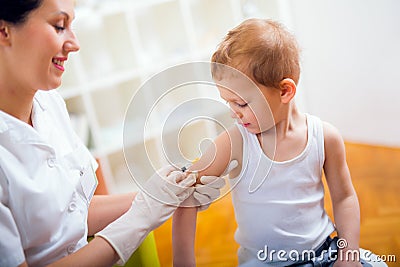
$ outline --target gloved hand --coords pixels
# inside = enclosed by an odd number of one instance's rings
[[[195,175],[190,175],[185,178],[185,174],[180,171],[174,171],[175,167],[167,166],[156,172],[145,184],[142,191],[137,194],[130,209],[124,214],[95,235],[103,238],[108,241],[118,254],[120,258],[119,264],[124,264],[142,242],[149,232],[156,228],[166,221],[173,213],[179,204],[195,191],[192,186],[196,180]]]
[[[207,209],[211,203],[219,197],[221,188],[225,186],[225,180],[221,177],[226,175],[238,166],[237,160],[232,160],[225,171],[222,173],[220,177],[214,176],[203,176],[199,179],[202,184],[197,184],[195,187],[195,191],[193,194],[194,197],[200,205],[197,210],[200,211]]]
[[[197,206],[199,211],[207,209],[211,203],[219,197],[221,188],[225,186],[225,180],[221,177],[226,175],[238,166],[238,162],[236,160],[232,160],[225,171],[219,176],[202,176],[200,179],[201,184],[196,184],[194,193],[181,204],[182,207],[193,207]]]

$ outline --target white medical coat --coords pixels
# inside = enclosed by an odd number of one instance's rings
[[[32,118],[34,128],[5,113],[0,110],[0,266],[16,266],[25,261],[31,266],[43,266],[74,252],[86,244],[88,204],[96,186],[94,171],[97,167],[97,163],[72,129],[64,101],[55,90],[49,92],[38,91],[34,98]]]

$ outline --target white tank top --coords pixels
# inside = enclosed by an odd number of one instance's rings
[[[267,247],[269,252],[283,250],[289,253],[294,249],[301,253],[302,250],[316,249],[335,229],[324,208],[324,189],[321,178],[324,161],[324,141],[322,123],[319,118],[307,114],[308,140],[305,148],[301,154],[290,160],[279,162],[270,160],[263,152],[256,135],[249,133],[242,125],[237,125],[242,135],[243,143],[243,159],[241,173],[235,178],[229,180],[233,187],[232,198],[238,227],[235,234],[235,238],[242,248],[248,252],[247,259],[241,259],[239,254],[239,262],[257,259],[257,253]],[[273,262],[278,259],[268,257],[265,261]]]

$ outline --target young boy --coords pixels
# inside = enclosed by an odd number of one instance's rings
[[[227,101],[237,122],[235,126],[217,137],[213,149],[209,149],[199,162],[193,165],[191,169],[199,171],[199,176],[208,175],[220,175],[232,159],[238,160],[239,166],[230,173],[233,203],[238,227],[234,237],[240,245],[238,253],[239,263],[244,266],[272,265],[276,266],[301,265],[316,261],[327,266],[335,261],[335,266],[361,266],[359,259],[359,227],[360,213],[358,201],[346,162],[344,143],[339,133],[334,127],[314,116],[299,112],[294,100],[300,73],[299,58],[299,50],[294,37],[277,22],[259,19],[248,19],[228,33],[212,57],[212,74],[222,98]],[[174,216],[173,232],[174,266],[195,266],[194,241],[196,218],[196,208],[179,208]],[[322,182],[322,171],[324,171],[331,195],[335,220],[334,225],[324,210],[324,190]],[[330,237],[335,230],[338,238]],[[364,266],[370,266],[366,261],[361,261]],[[323,250],[331,251],[331,255]]]

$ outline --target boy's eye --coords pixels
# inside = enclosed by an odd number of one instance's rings
[[[54,29],[55,28],[57,32],[60,32],[65,30],[65,27],[61,25],[54,25]]]
[[[241,108],[243,108],[247,106],[249,104],[247,103],[242,104],[235,102],[225,101],[226,103],[227,104],[231,106],[231,105],[235,105]]]

